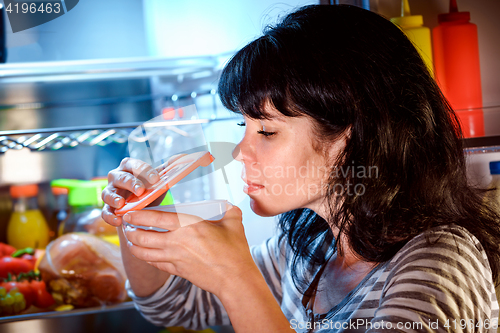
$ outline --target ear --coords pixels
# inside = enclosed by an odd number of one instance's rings
[[[328,160],[334,162],[339,162],[338,159],[340,155],[344,152],[345,148],[351,137],[351,132],[352,128],[351,124],[348,128],[334,139],[332,141],[328,146],[326,151]]]

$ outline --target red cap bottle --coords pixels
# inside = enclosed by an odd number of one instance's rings
[[[484,126],[479,55],[477,26],[470,22],[470,12],[458,12],[456,0],[450,0],[450,12],[438,15],[439,25],[432,30],[433,43],[433,55],[435,75],[436,80],[452,107],[456,111],[461,123],[462,129],[465,137],[471,137],[484,136]]]

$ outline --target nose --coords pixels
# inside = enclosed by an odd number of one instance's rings
[[[243,159],[240,146],[241,142],[240,143],[236,145],[232,152],[232,157],[236,160],[240,162],[244,161],[243,160]]]
[[[232,153],[233,158],[238,161],[242,163],[255,163],[255,143],[253,137],[247,132],[239,143],[237,144]]]

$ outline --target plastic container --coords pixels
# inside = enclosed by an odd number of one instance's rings
[[[471,137],[484,136],[484,117],[483,112],[479,52],[477,26],[470,22],[470,12],[458,12],[456,0],[450,0],[450,12],[438,16],[439,25],[432,30],[434,70],[436,80],[451,106],[457,113],[461,123],[463,132],[465,137]]]
[[[411,15],[408,0],[401,0],[401,17],[395,17],[390,19],[390,21],[399,26],[401,29],[413,43],[421,56],[429,71],[433,76],[433,61],[431,37],[431,30],[427,27],[423,26],[423,17],[420,15]]]
[[[226,200],[210,200],[187,203],[183,203],[164,206],[146,207],[151,203],[181,180],[199,167],[207,167],[214,161],[214,157],[207,151],[202,151],[186,155],[176,160],[160,173],[160,180],[140,196],[131,195],[126,201],[126,203],[120,210],[116,210],[115,213],[121,216],[132,210],[150,210],[177,213],[178,227],[182,227],[205,220],[214,221],[220,220],[232,205]],[[149,231],[167,232],[170,230],[149,226],[138,226],[124,222],[123,228],[137,228]]]
[[[103,221],[101,217],[101,212],[103,204],[100,195],[103,189],[107,184],[107,180],[92,180],[59,179],[51,181],[51,186],[65,188],[69,190],[68,200],[70,207],[70,215],[60,224],[58,234],[61,235],[72,232],[87,232],[99,236],[117,236],[116,229]]]
[[[216,221],[222,219],[227,211],[232,205],[226,200],[206,200],[208,201],[203,201],[191,203],[187,203],[164,206],[148,207],[142,210],[149,210],[167,212],[190,215],[190,218],[184,218],[180,215],[178,215],[179,223],[179,227],[183,227],[192,224],[205,220],[210,221]],[[150,230],[160,232],[167,232],[170,230],[148,226],[139,226],[127,223],[124,223],[124,227],[137,228],[145,230]],[[193,215],[200,219],[192,218]]]
[[[500,214],[500,161],[491,161],[489,164],[490,172],[492,179],[488,187],[490,191],[486,193],[485,200],[488,201]]]
[[[37,197],[38,193],[38,186],[34,183],[29,185],[19,185],[10,187],[10,194],[13,200],[13,211],[7,227],[7,242],[11,245],[18,249],[22,249],[28,247],[44,249],[49,242],[49,228],[45,219],[38,207]]]
[[[176,160],[159,173],[160,178],[158,182],[153,185],[142,194],[139,197],[133,194],[132,194],[127,198],[124,206],[114,211],[117,216],[122,216],[127,212],[133,210],[141,210],[149,205],[166,192],[174,185],[201,166],[205,167],[212,163],[214,159],[212,155],[207,151],[202,151],[185,155]]]

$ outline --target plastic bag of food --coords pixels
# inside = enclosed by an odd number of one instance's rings
[[[86,307],[117,303],[125,300],[126,296],[125,286],[126,276],[121,257],[120,249],[116,246],[90,234],[82,233],[69,233],[58,238],[49,244],[46,249],[46,253],[38,267],[49,290],[58,304],[71,304],[77,307]]]

